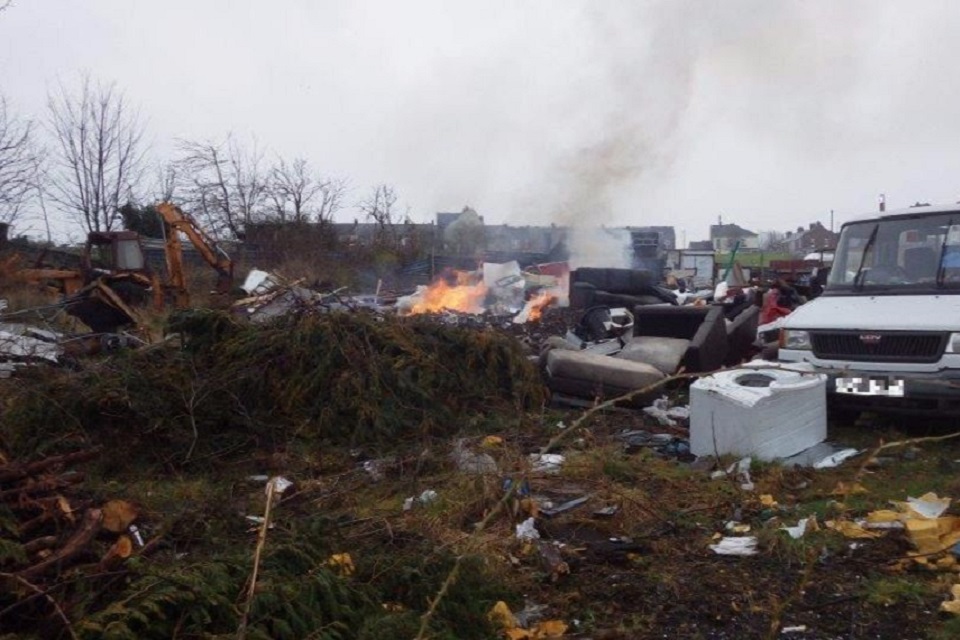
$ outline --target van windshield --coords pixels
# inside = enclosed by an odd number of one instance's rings
[[[931,289],[941,290],[952,289],[960,293],[960,211],[926,216],[880,219],[848,224],[842,230],[828,284],[827,292],[850,294],[861,291],[867,293],[908,291],[915,292]]]

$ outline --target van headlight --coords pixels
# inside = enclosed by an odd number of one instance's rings
[[[804,330],[798,330],[782,329],[781,334],[780,347],[784,349],[793,350],[810,350],[812,347],[809,332]]]
[[[960,333],[951,333],[948,340],[946,350],[947,353],[960,353]]]

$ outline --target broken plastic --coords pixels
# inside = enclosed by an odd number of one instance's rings
[[[655,400],[652,405],[644,408],[643,412],[654,418],[663,426],[677,426],[679,420],[688,420],[690,417],[690,410],[688,406],[679,406],[671,407],[668,398],[664,396]]]
[[[532,466],[532,471],[536,473],[558,473],[565,460],[565,456],[558,454],[531,454],[530,459]]]
[[[750,536],[744,537],[723,537],[719,543],[710,545],[710,547],[717,555],[749,556],[756,555],[758,542],[756,537]]]
[[[540,535],[535,525],[535,519],[531,517],[516,525],[515,532],[516,530],[516,537],[521,540],[536,540],[540,539]]]
[[[792,527],[788,526],[781,527],[781,529],[787,532],[792,539],[799,539],[803,537],[808,530],[815,530],[818,526],[816,516],[812,515],[807,518],[799,520],[798,524]]]
[[[812,465],[815,469],[833,468],[838,466],[848,459],[860,454],[862,451],[852,448],[847,448],[834,453],[823,458]]]
[[[293,486],[293,482],[281,476],[272,477],[267,485],[266,490],[268,494],[271,491],[277,494],[282,494],[289,488]]]

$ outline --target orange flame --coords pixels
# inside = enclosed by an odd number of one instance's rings
[[[419,300],[413,304],[409,311],[410,315],[448,311],[454,311],[473,314],[478,314],[484,312],[484,303],[487,293],[487,287],[481,282],[473,282],[473,275],[467,272],[456,272],[456,284],[451,284],[442,279],[435,282],[425,289],[419,296]]]
[[[537,322],[542,318],[543,310],[549,306],[557,300],[556,296],[548,292],[542,292],[535,297],[528,301],[527,305],[529,309],[528,322]]]

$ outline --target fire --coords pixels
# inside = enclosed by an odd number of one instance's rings
[[[514,317],[513,322],[519,324],[530,322],[536,322],[540,320],[544,309],[557,301],[558,297],[553,293],[549,291],[543,291],[526,302],[522,310]]]
[[[528,317],[528,321],[533,322],[539,321],[541,319],[544,309],[549,306],[557,300],[556,296],[548,292],[543,292],[530,300],[527,304],[530,309]]]
[[[439,280],[418,292],[416,300],[408,310],[409,314],[435,313],[445,311],[455,311],[464,313],[475,314],[483,313],[485,300],[488,291],[486,286],[481,282],[474,282],[474,275],[468,272],[456,272],[456,284],[450,284],[444,279]]]

